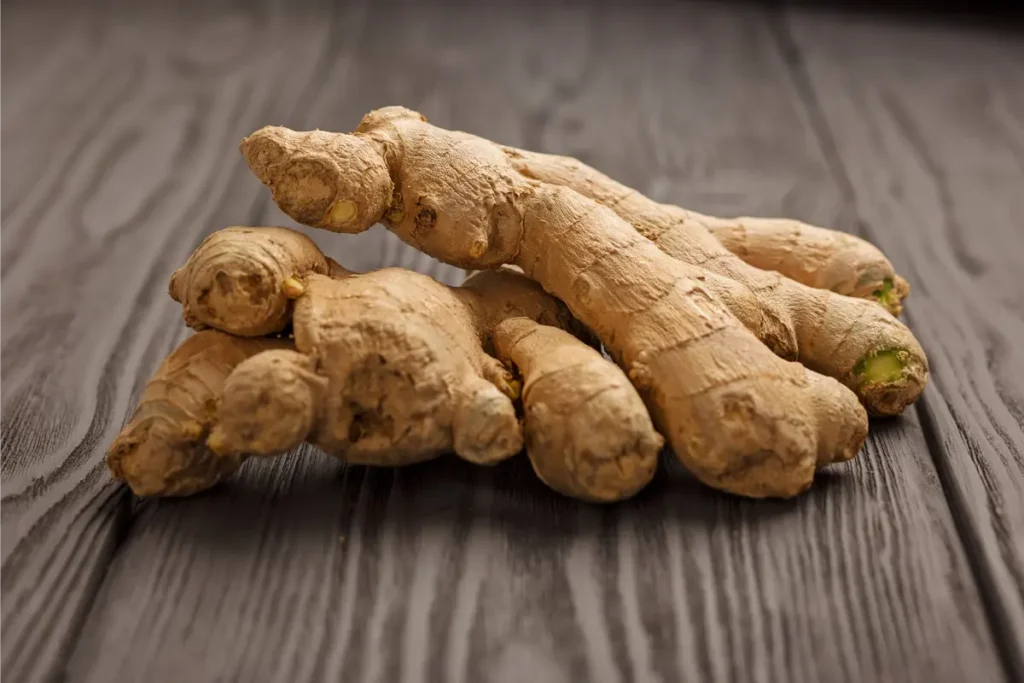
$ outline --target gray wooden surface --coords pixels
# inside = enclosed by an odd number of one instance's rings
[[[731,3],[587,3],[245,2],[5,4],[2,41],[2,568],[2,674],[4,681],[431,681],[446,682],[677,681],[999,681],[1024,679],[1024,233],[1024,37],[1011,31]],[[446,460],[397,471],[348,467],[306,450],[278,460],[251,463],[229,485],[184,501],[138,501],[109,479],[102,459],[152,370],[187,332],[165,290],[168,276],[205,234],[230,224],[290,224],[244,167],[236,147],[241,136],[267,123],[348,131],[366,110],[388,104],[410,105],[436,122],[523,147],[575,155],[653,196],[711,213],[787,215],[861,234],[882,246],[914,287],[906,317],[928,350],[933,378],[921,404],[899,419],[877,422],[859,458],[822,476],[810,493],[790,503],[740,501],[694,485],[671,463],[637,500],[608,508],[576,504],[546,491],[519,459],[488,471]],[[456,284],[461,272],[425,259],[377,228],[357,238],[316,234],[319,243],[351,269],[403,264]]]

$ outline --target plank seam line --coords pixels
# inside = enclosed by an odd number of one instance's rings
[[[1024,680],[1024,657],[1014,645],[1009,615],[1001,606],[990,562],[972,530],[966,504],[957,491],[950,455],[938,435],[927,391],[914,407],[919,418],[931,461],[935,467],[946,506],[950,513],[955,531],[964,553],[966,563],[977,588],[990,635],[1007,680]],[[873,232],[857,211],[856,191],[844,164],[834,135],[819,101],[806,66],[806,60],[790,30],[785,15],[787,8],[781,6],[767,16],[769,31],[809,119],[810,126],[831,174],[839,187],[842,198],[855,215],[862,230]]]

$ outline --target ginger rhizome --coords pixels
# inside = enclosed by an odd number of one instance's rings
[[[225,381],[239,363],[257,354],[287,349],[292,346],[288,340],[269,338],[240,338],[214,330],[204,330],[186,339],[165,359],[147,385],[129,422],[108,450],[107,463],[114,477],[128,483],[137,495],[183,496],[205,490],[231,475],[242,463],[245,454],[217,456],[206,447],[206,441],[216,421],[216,404],[221,395]]]
[[[619,500],[635,492],[653,476],[656,455],[662,443],[662,438],[652,431],[646,410],[623,410],[623,406],[632,406],[639,397],[623,372],[612,373],[607,370],[608,363],[597,350],[574,342],[568,333],[555,327],[541,325],[525,317],[506,319],[494,328],[493,339],[497,355],[514,366],[523,379],[523,402],[526,425],[526,450],[540,479],[556,490],[579,499],[593,501]]]
[[[773,271],[810,287],[829,290],[838,294],[876,300],[896,317],[902,313],[902,301],[909,293],[909,283],[896,273],[890,261],[873,245],[852,235],[809,225],[796,220],[743,217],[727,219],[703,215],[671,206],[667,211],[690,216],[693,221],[704,225],[727,250],[755,268]]]
[[[505,268],[474,274],[456,293],[466,296],[488,334],[495,355],[521,378],[527,454],[538,477],[553,489],[578,499],[597,502],[617,501],[632,496],[652,479],[664,439],[656,432],[646,408],[624,372],[578,338],[591,337],[567,312],[555,316],[544,312],[565,307],[524,276]]]
[[[781,256],[788,246],[780,239],[772,250],[760,243],[757,259],[776,268],[774,272],[753,267],[725,248],[706,227],[717,223],[719,235],[725,237],[724,220],[711,218],[671,205],[657,203],[574,159],[504,147],[509,160],[520,173],[544,183],[569,188],[609,208],[667,254],[708,271],[707,286],[765,344],[783,358],[798,360],[811,370],[839,379],[854,391],[871,414],[882,416],[897,415],[922,393],[927,377],[927,359],[911,331],[882,309],[901,312],[901,298],[910,288],[894,271],[886,259],[860,240],[822,237],[831,231],[801,228],[803,259],[810,274],[801,274]],[[783,270],[812,283],[845,290],[849,294],[867,294],[881,306],[872,305],[867,301],[808,286],[782,275]],[[786,230],[781,221],[747,219],[744,223],[752,233],[758,229],[770,235]],[[850,261],[837,264],[828,255],[846,250]],[[739,250],[739,240],[727,239]]]
[[[266,228],[232,227],[213,233],[202,242],[185,265],[172,274],[169,291],[173,299],[181,304],[186,325],[198,329],[207,327],[242,336],[260,336],[279,332],[290,324],[293,298],[298,281],[289,279],[310,274],[341,275],[347,272],[331,259],[327,258],[313,242],[299,232],[281,228]],[[256,233],[260,234],[250,240],[245,237]]]
[[[396,466],[430,459],[449,451],[478,464],[494,463],[516,454],[523,446],[523,431],[513,403],[525,383],[522,399],[529,458],[540,477],[554,489],[577,498],[598,501],[618,500],[637,493],[653,476],[662,439],[624,373],[575,335],[586,336],[564,306],[526,277],[507,269],[476,274],[461,288],[451,288],[414,272],[392,268],[364,274],[348,273],[300,233],[282,228],[227,228],[208,237],[172,278],[171,293],[182,303],[185,320],[196,328],[212,327],[241,336],[292,331],[294,348],[279,347],[238,360],[210,386],[218,398],[200,397],[213,409],[188,445],[210,462],[230,462],[233,470],[244,456],[281,454],[306,441],[351,463]],[[143,463],[150,472],[175,461],[173,453]],[[498,357],[520,372],[521,381],[484,348],[499,347]],[[117,472],[136,489],[135,469],[123,466]],[[543,361],[550,353],[561,360],[557,367]],[[552,392],[548,389],[562,383],[573,391]],[[549,419],[561,415],[575,416],[570,422]],[[540,347],[529,342],[535,335],[546,342]],[[238,342],[264,344],[261,337]],[[161,489],[148,486],[147,493],[160,495]],[[164,481],[174,480],[173,472],[164,472]],[[222,477],[208,477],[209,486]],[[177,491],[167,483],[163,492]]]
[[[726,250],[692,213],[654,202],[574,160],[514,150],[475,136],[433,126],[421,115],[399,106],[368,113],[354,133],[298,132],[279,127],[264,127],[243,141],[240,147],[255,175],[269,187],[278,206],[300,223],[340,232],[357,233],[380,221],[407,243],[444,262],[469,269],[488,269],[512,263],[567,305],[576,318],[594,332],[640,392],[657,424],[687,469],[713,487],[749,496],[792,496],[808,488],[817,467],[854,456],[867,435],[866,409],[877,415],[896,415],[920,396],[928,372],[924,353],[908,329],[876,303],[809,287],[776,273],[753,268]]]

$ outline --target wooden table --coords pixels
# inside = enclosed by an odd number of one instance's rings
[[[420,681],[461,682],[778,681],[788,683],[1024,680],[1024,58],[1023,36],[1008,30],[736,3],[449,3],[194,2],[5,5],[3,26],[2,359],[2,673],[4,682]],[[158,362],[188,333],[166,290],[169,275],[208,232],[233,224],[292,224],[277,210],[236,151],[240,137],[268,123],[349,131],[367,110],[389,104],[410,105],[438,123],[520,146],[577,156],[650,195],[710,213],[784,215],[857,233],[882,247],[914,287],[906,317],[928,351],[933,375],[923,399],[900,419],[876,422],[860,457],[821,476],[811,492],[789,503],[736,500],[695,485],[671,464],[639,499],[609,508],[576,504],[543,489],[521,458],[490,471],[446,460],[398,471],[349,467],[307,449],[278,460],[251,463],[228,485],[186,501],[137,500],[108,477],[103,456]],[[377,228],[358,237],[316,234],[319,243],[351,269],[401,264],[456,283],[462,272],[428,261]]]

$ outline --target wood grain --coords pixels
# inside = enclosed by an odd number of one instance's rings
[[[1024,237],[1024,101],[1024,45],[1019,36],[978,29],[953,33],[928,26],[892,25],[873,20],[839,22],[828,15],[794,14],[782,29],[782,40],[790,46],[797,76],[807,78],[807,104],[820,117],[818,131],[846,201],[862,219],[865,233],[885,250],[914,287],[908,317],[928,352],[932,370],[931,387],[920,407],[923,421],[928,428],[939,473],[981,585],[1002,653],[1015,680],[1024,679],[1024,353],[1017,342],[1024,337],[1024,284],[1019,275]]]
[[[306,450],[281,459],[251,463],[227,486],[185,502],[147,501],[130,511],[121,503],[124,536],[76,639],[68,629],[45,642],[74,643],[63,673],[67,681],[666,681],[1003,681],[991,629],[918,418],[880,422],[858,460],[827,473],[809,494],[790,503],[741,501],[699,487],[671,464],[636,501],[611,507],[581,506],[546,491],[521,459],[487,470],[447,460],[394,471],[347,467]],[[456,10],[374,2],[360,24],[351,16],[291,26],[295,34],[330,34],[323,71],[311,77],[307,58],[277,56],[273,72],[316,81],[315,96],[292,109],[247,108],[237,124],[253,127],[280,117],[295,126],[347,130],[370,108],[401,102],[438,122],[521,146],[574,154],[657,197],[714,212],[783,214],[853,229],[857,213],[836,181],[770,25],[772,15],[745,5],[679,4],[658,9],[610,3],[594,7],[460,5]],[[181,330],[160,290],[167,271],[199,237],[176,232],[160,253],[142,235],[169,234],[149,226],[124,232],[134,241],[95,263],[130,265],[124,292],[147,294],[124,305],[140,319],[119,325],[119,343],[90,349],[91,365],[65,360],[44,398],[96,391],[97,376],[116,386],[107,412],[120,419],[144,375]],[[362,243],[317,233],[317,241],[353,268],[399,262],[456,282],[460,273],[421,258],[375,230]],[[218,195],[218,220],[287,224],[250,179],[231,184]],[[65,461],[28,443],[42,428],[26,423],[18,450],[23,466],[60,468]],[[21,543],[46,560],[68,543],[38,541],[26,532]],[[70,589],[37,592],[24,577],[20,594],[47,606]],[[58,420],[95,420],[93,407],[82,398]],[[77,285],[96,295],[111,277],[87,271]],[[40,420],[49,410],[29,412],[26,388],[4,404]],[[22,267],[66,264],[68,256],[39,252]],[[109,427],[80,460],[95,469]],[[151,284],[125,259],[142,253]],[[162,171],[172,185],[188,183],[176,166]],[[43,493],[26,501],[80,500]],[[118,201],[106,200],[106,212],[127,212]],[[34,334],[54,334],[40,316]],[[9,590],[4,566],[5,630]],[[17,612],[26,624],[36,609]],[[140,340],[162,335],[161,345]]]
[[[165,294],[168,275],[202,236],[224,220],[245,220],[260,200],[235,152],[239,137],[268,118],[286,119],[317,73],[330,34],[319,21],[293,16],[283,25],[284,6],[264,3],[239,11],[220,3],[181,3],[175,13],[153,8],[144,12],[97,3],[93,6],[20,6],[4,24],[4,43],[34,40],[47,31],[70,39],[53,50],[13,49],[26,70],[14,79],[16,98],[4,97],[3,128],[5,190],[3,209],[3,338],[2,671],[5,681],[49,681],[60,669],[110,560],[131,523],[130,497],[107,476],[102,457],[149,374],[182,334],[179,313]],[[278,40],[290,34],[295,45],[286,50]]]

